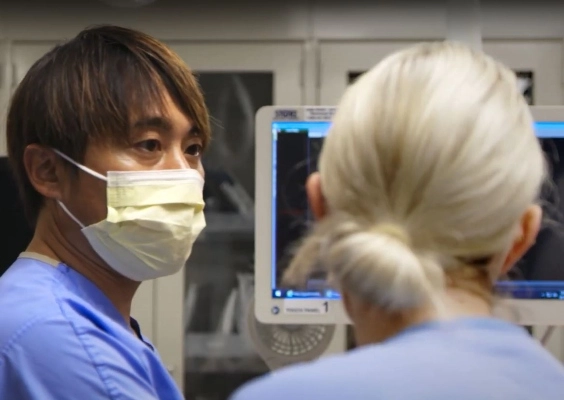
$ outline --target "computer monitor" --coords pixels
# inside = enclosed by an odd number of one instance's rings
[[[280,280],[291,256],[292,248],[306,232],[311,220],[304,184],[309,174],[316,170],[318,155],[335,111],[335,107],[309,106],[268,106],[260,109],[256,116],[256,170],[255,263],[255,314],[258,320],[264,323],[291,324],[350,324],[341,302],[339,293],[328,287],[322,279],[308,281],[303,290],[293,290],[282,288]],[[564,107],[531,107],[535,121],[535,129],[547,156],[552,182],[542,194],[542,202],[547,219],[535,245],[512,271],[510,277],[495,286],[500,294],[496,309],[499,315],[521,325],[564,325]],[[557,204],[560,196],[563,203]]]

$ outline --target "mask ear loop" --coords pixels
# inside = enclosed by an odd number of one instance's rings
[[[61,201],[57,200],[57,201],[59,205],[66,214],[83,229],[85,228],[85,225],[82,224],[68,209]]]
[[[104,181],[108,181],[106,177],[93,170],[78,163],[71,158],[65,154],[56,149],[53,149],[54,152],[62,158],[91,176],[95,177]],[[80,222],[61,201],[57,200],[57,202],[61,208],[76,224],[80,226],[81,230],[85,228],[85,225]]]
[[[61,152],[56,149],[53,149],[54,152],[61,157],[70,163],[83,171],[88,174],[104,181],[107,181],[107,177],[83,165],[78,163],[71,158],[65,154]]]

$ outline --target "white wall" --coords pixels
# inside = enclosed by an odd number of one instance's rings
[[[0,16],[4,26],[0,26],[0,38],[7,37],[17,40],[48,40],[69,38],[87,25],[99,23],[115,23],[141,29],[162,39],[205,40],[257,40],[350,39],[419,39],[442,38],[446,32],[446,1],[428,0],[415,1],[397,0],[381,0],[373,4],[360,0],[333,2],[321,0],[290,0],[281,2],[255,1],[208,0],[204,2],[161,0],[142,9],[116,9],[95,0],[21,0],[0,3]],[[489,0],[482,5],[482,25],[484,38],[564,38],[564,4],[545,0],[526,3]]]
[[[231,43],[245,41],[298,41],[305,44],[304,70],[304,103],[315,103],[318,99],[315,84],[320,42],[339,41],[409,40],[413,41],[445,38],[447,33],[447,0],[381,0],[370,3],[363,0],[334,1],[326,0],[291,0],[276,2],[265,0],[208,0],[204,2],[161,0],[144,8],[136,9],[113,8],[97,0],[21,0],[0,2],[0,39],[7,38],[17,42],[28,41],[51,41],[69,38],[88,25],[103,23],[119,24],[143,30],[161,39],[169,41],[219,41]],[[484,0],[482,7],[482,39],[554,39],[562,41],[564,37],[564,3],[542,0],[535,1],[535,5],[512,2],[511,7],[503,0]]]

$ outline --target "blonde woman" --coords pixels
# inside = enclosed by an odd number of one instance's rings
[[[564,397],[564,368],[521,328],[492,317],[493,282],[508,271],[534,243],[541,223],[542,211],[536,203],[546,173],[542,150],[534,134],[532,116],[518,89],[515,75],[501,64],[462,45],[445,42],[419,45],[389,56],[353,84],[344,94],[320,157],[319,171],[308,179],[307,190],[312,212],[319,221],[300,247],[285,277],[289,283],[302,283],[314,268],[324,267],[340,289],[360,347],[351,352],[282,370],[246,385],[233,396],[232,400],[321,400],[416,399],[420,400],[559,399]]]

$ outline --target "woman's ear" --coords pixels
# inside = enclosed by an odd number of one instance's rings
[[[518,232],[506,257],[502,269],[502,274],[506,274],[525,254],[535,243],[538,234],[541,226],[542,216],[542,208],[537,205],[531,205],[525,212],[522,217],[519,225]]]
[[[318,220],[322,218],[326,215],[327,211],[326,203],[321,188],[320,174],[316,172],[310,175],[306,183],[306,190],[311,210],[315,219]]]

